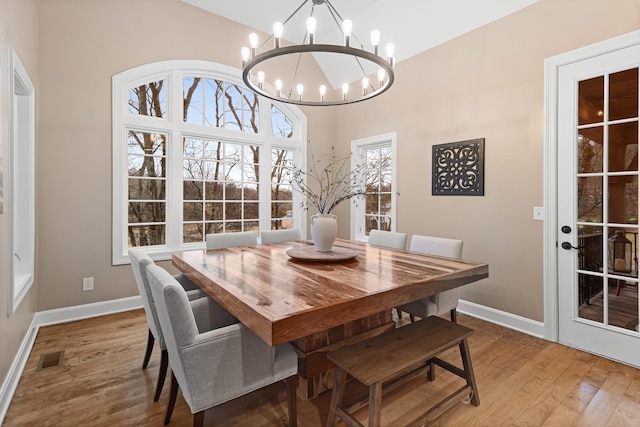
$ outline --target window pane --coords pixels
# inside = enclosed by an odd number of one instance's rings
[[[163,245],[165,244],[165,225],[129,225],[128,230],[128,247]]]
[[[257,203],[244,203],[244,219],[258,219],[259,217],[259,204]]]
[[[188,243],[196,242],[200,242],[204,240],[202,229],[202,224],[198,223],[199,224],[183,224],[183,242]]]
[[[223,185],[219,182],[216,181],[212,182],[204,182],[205,188],[205,196],[206,200],[223,200]]]
[[[191,203],[183,203],[183,221],[198,221],[203,219],[203,203],[189,202]]]
[[[223,215],[224,203],[220,202],[213,203],[205,203],[205,220],[211,221],[212,220],[217,220],[215,221],[224,220]]]
[[[602,292],[603,286],[603,278],[584,274],[578,274],[579,291],[578,295],[579,317],[602,323],[603,321],[603,296]]]
[[[258,185],[249,184],[245,184],[243,190],[243,196],[244,200],[259,200],[259,196]]]
[[[157,179],[154,180],[150,179],[129,178],[128,195],[129,200],[165,200],[165,180]]]
[[[188,123],[200,124],[200,125],[204,124],[203,111],[204,111],[203,104],[204,92],[201,78],[191,77],[189,78],[185,78],[183,82],[183,103],[184,113],[183,120]]]
[[[228,220],[238,219],[242,219],[242,203],[226,202],[224,206],[225,208],[225,219]]]
[[[136,223],[155,223],[164,222],[166,218],[165,211],[166,211],[164,202],[130,202],[128,211],[129,213],[129,223],[133,224]]]
[[[212,79],[205,79],[205,95],[204,101],[205,109],[204,107],[205,126],[220,127],[220,122],[221,116],[219,106],[219,100],[223,94],[223,81]]]
[[[579,234],[578,239],[578,246],[580,250],[576,252],[578,259],[578,267],[580,270],[596,272],[602,272],[603,264],[603,226],[578,225],[578,230]]]
[[[203,183],[199,181],[189,181],[185,180],[183,183],[183,200],[202,200],[203,190]]]
[[[379,195],[378,193],[374,193],[372,194],[367,194],[366,197],[366,213],[371,214],[377,214],[380,212]]]
[[[140,115],[164,118],[166,114],[166,80],[159,80],[161,81],[151,82],[128,90],[128,109],[130,113]]]
[[[293,134],[293,124],[292,120],[277,107],[272,105],[271,111],[272,125],[272,136],[279,136],[285,138],[292,138]]]

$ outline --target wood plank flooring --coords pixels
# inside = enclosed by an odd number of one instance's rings
[[[596,426],[601,427],[640,426],[640,370],[557,344],[538,339],[460,314],[458,322],[477,331],[468,339],[480,395],[481,406],[459,403],[431,425],[440,426]],[[162,426],[169,392],[169,377],[159,402],[152,402],[160,355],[157,343],[148,370],[141,369],[147,334],[146,320],[142,309],[129,312],[41,328],[22,377],[5,419],[3,426]],[[278,383],[210,410],[206,414],[205,425],[261,427],[287,425],[287,409],[284,383]],[[383,397],[382,421],[385,426],[403,426],[423,411],[425,400],[436,401],[460,387],[462,379],[439,368],[435,382],[428,382],[422,375],[413,378],[404,386]],[[309,401],[298,400],[299,426],[322,426],[326,423],[330,392]],[[193,418],[180,394],[169,426],[190,426]],[[65,350],[63,365],[37,371],[37,365],[41,355]],[[354,382],[347,387],[345,397],[355,399],[366,391]],[[453,363],[460,364],[459,352],[453,348],[443,357]],[[356,414],[361,422],[366,423],[367,407]]]

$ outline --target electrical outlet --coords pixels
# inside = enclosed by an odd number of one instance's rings
[[[94,278],[92,277],[85,277],[82,282],[83,286],[83,291],[89,291],[94,289]]]

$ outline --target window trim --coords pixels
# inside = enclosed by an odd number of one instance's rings
[[[396,207],[397,203],[397,177],[396,173],[397,167],[397,153],[396,132],[382,134],[354,140],[351,141],[351,168],[354,169],[364,154],[364,150],[379,147],[386,147],[390,146],[392,151],[392,172],[391,203],[391,231],[396,231],[397,213]],[[366,204],[360,200],[352,199],[350,214],[351,225],[350,226],[350,236],[351,240],[367,242],[369,238],[364,234],[365,222],[365,210]],[[363,173],[367,172],[363,170]]]
[[[10,131],[11,145],[8,177],[11,201],[10,234],[10,244],[8,316],[12,316],[33,285],[35,277],[35,88],[16,52],[12,50],[10,56]]]
[[[147,64],[124,71],[112,77],[112,154],[113,160],[112,265],[129,264],[127,231],[128,223],[127,184],[128,180],[127,157],[127,134],[129,129],[167,133],[167,190],[166,237],[165,245],[148,247],[147,252],[154,260],[168,260],[172,251],[200,249],[205,248],[205,242],[182,243],[181,233],[182,213],[181,204],[168,199],[181,191],[182,175],[182,165],[173,165],[182,155],[182,135],[222,139],[229,142],[254,143],[261,146],[260,162],[270,165],[272,148],[279,147],[294,150],[294,163],[303,165],[306,161],[307,142],[307,119],[300,109],[294,105],[277,103],[260,96],[260,132],[256,134],[221,128],[211,128],[182,121],[182,84],[177,84],[185,77],[194,75],[221,80],[244,87],[240,69],[209,61],[187,60],[171,60]],[[166,78],[167,90],[166,118],[130,114],[128,110],[128,91],[131,87]],[[293,120],[293,138],[287,139],[271,135],[271,107],[272,103]],[[301,209],[301,195],[294,191],[293,198],[294,219],[293,227],[306,230],[306,212]],[[266,185],[261,185],[260,200],[270,199],[270,179],[268,167],[260,167],[260,181]],[[265,210],[260,210],[260,231],[270,228],[270,205],[264,202]]]

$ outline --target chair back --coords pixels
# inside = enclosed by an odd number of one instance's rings
[[[251,231],[247,231],[243,232],[222,233],[212,234],[206,234],[206,250],[218,249],[236,246],[253,245],[257,245],[257,237],[255,232]]]
[[[183,391],[184,396],[187,402],[192,402],[191,389],[188,385],[186,372],[179,349],[186,347],[193,343],[199,332],[186,292],[172,276],[164,269],[156,265],[149,265],[147,271],[150,288],[155,301],[157,301],[156,307],[159,323],[163,330],[167,345],[167,349],[171,368]]]
[[[371,230],[369,234],[368,243],[371,245],[384,247],[405,250],[408,235],[404,233],[376,230]]]
[[[419,252],[427,254],[452,258],[462,259],[463,240],[418,235],[413,235],[410,244],[410,251]],[[437,306],[437,314],[440,315],[455,309],[457,307],[459,298],[459,288],[455,288],[450,290],[441,292],[428,298]]]
[[[146,268],[150,265],[154,265],[154,261],[142,249],[136,248],[130,248],[128,253],[135,279],[143,304],[145,311],[149,329],[159,344],[161,349],[165,349],[166,346],[156,311],[156,307],[149,283]]]
[[[292,241],[301,240],[301,233],[299,229],[282,229],[278,230],[266,230],[261,232],[260,236],[262,244],[270,244],[279,243],[287,241]]]
[[[461,240],[419,235],[413,235],[410,244],[410,250],[416,252],[459,259],[462,259],[463,241]]]

